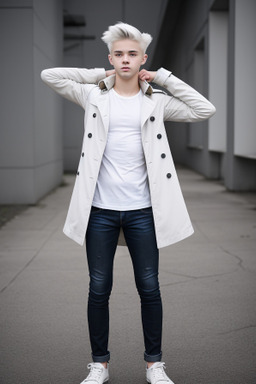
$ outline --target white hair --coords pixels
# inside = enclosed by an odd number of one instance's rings
[[[120,22],[112,26],[109,26],[108,30],[103,33],[102,39],[107,45],[110,53],[111,51],[113,42],[120,40],[127,39],[135,40],[135,41],[139,42],[140,46],[145,54],[147,48],[151,42],[152,41],[152,37],[150,34],[146,33],[142,33],[136,28],[130,25],[125,23]]]

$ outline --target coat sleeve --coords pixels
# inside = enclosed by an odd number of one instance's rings
[[[41,72],[41,79],[49,86],[60,95],[77,104],[84,108],[85,108],[85,103],[89,92],[92,86],[98,83],[102,79],[106,77],[105,69],[101,68],[90,69],[68,68],[49,68],[51,69],[46,69]]]
[[[165,109],[164,120],[167,121],[193,122],[200,121],[210,118],[216,111],[214,105],[198,92],[194,89],[165,69],[163,68],[158,70],[154,80],[155,83],[165,88],[170,92],[172,96],[165,96]]]

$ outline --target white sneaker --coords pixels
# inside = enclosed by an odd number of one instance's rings
[[[166,363],[160,362],[155,362],[151,367],[146,369],[146,378],[148,383],[155,384],[174,384],[173,381],[170,380],[166,374],[164,370],[166,369],[165,364]]]
[[[85,380],[80,383],[82,384],[102,384],[109,380],[109,378],[108,365],[106,369],[101,363],[91,363],[87,365],[87,368],[90,369],[90,372],[86,379],[83,379]]]

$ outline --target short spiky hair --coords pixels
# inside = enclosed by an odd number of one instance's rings
[[[127,39],[135,40],[135,41],[139,42],[144,53],[145,53],[147,48],[151,42],[152,38],[150,34],[146,33],[142,33],[136,28],[130,25],[125,23],[120,22],[112,26],[109,26],[108,30],[103,33],[102,39],[107,45],[110,53],[111,51],[113,42],[120,40]]]

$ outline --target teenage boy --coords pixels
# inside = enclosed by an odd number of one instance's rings
[[[65,234],[82,245],[86,240],[86,248],[90,278],[88,305],[88,320],[93,362],[87,366],[91,371],[82,383],[91,384],[101,384],[109,379],[108,364],[111,355],[108,349],[109,321],[109,299],[112,287],[113,262],[121,227],[132,259],[136,284],[141,301],[141,310],[145,349],[144,358],[147,364],[146,379],[150,384],[162,384],[173,383],[164,372],[165,364],[161,362],[162,316],[162,306],[158,278],[159,248],[170,245],[191,235],[193,230],[183,198],[169,147],[163,121],[195,122],[207,119],[215,113],[215,107],[200,94],[168,71],[162,68],[155,72],[139,69],[147,60],[146,50],[152,39],[149,34],[143,33],[128,24],[120,23],[110,27],[103,35],[102,39],[109,47],[109,61],[114,70],[63,68],[46,69],[42,73],[42,80],[61,95],[81,106],[85,110],[84,141],[75,184],[64,229]],[[168,90],[169,94],[152,88],[148,83],[153,81]]]

